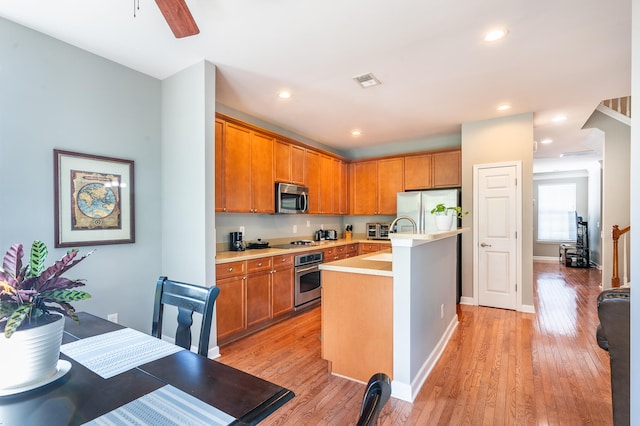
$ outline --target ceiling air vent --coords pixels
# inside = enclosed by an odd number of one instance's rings
[[[381,84],[381,82],[371,73],[366,73],[368,74],[364,74],[353,77],[353,79],[361,85],[361,87],[366,88]]]

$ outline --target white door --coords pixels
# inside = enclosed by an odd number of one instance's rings
[[[517,310],[518,245],[517,236],[520,210],[519,205],[519,190],[517,179],[519,175],[519,164],[508,164],[506,165],[490,165],[474,167],[474,198],[476,202],[475,215],[475,237],[476,246],[474,250],[477,274],[478,305]]]

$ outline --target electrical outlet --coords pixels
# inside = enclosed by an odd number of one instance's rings
[[[293,225],[293,232],[294,234],[297,233],[297,225]]]
[[[107,320],[111,322],[118,323],[118,313],[112,313],[107,316]]]
[[[441,319],[443,319],[444,315],[444,304],[441,304]]]
[[[245,233],[245,228],[244,226],[240,226],[239,229],[239,233],[240,231],[243,235],[244,237]]]
[[[310,220],[307,220],[306,223],[306,227],[310,227]]]

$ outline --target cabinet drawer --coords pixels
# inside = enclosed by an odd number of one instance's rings
[[[221,264],[216,265],[216,278],[219,279],[245,274],[246,272],[246,261],[236,261],[238,262],[233,262]]]
[[[350,244],[346,245],[346,252],[349,253],[356,253],[357,251],[357,246],[354,242],[353,244]]]
[[[273,258],[269,257],[247,260],[247,272],[249,273],[266,270],[272,270],[272,259]]]
[[[273,269],[278,270],[294,266],[293,265],[293,255],[289,254],[290,255],[285,255],[273,256],[272,260],[273,264]]]

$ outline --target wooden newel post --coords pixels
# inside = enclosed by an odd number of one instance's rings
[[[619,270],[618,259],[618,241],[621,234],[620,230],[618,225],[613,225],[612,231],[613,249],[613,274],[611,280],[611,287],[620,287],[620,280],[618,270]]]

